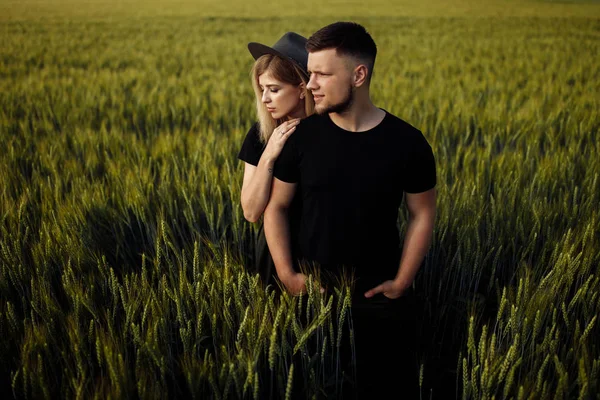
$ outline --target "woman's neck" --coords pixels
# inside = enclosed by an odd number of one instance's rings
[[[307,116],[306,115],[304,103],[303,101],[299,103],[298,107],[285,117],[285,120],[289,120],[297,118],[304,118]]]

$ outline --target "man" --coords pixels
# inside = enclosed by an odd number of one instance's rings
[[[299,236],[300,252],[305,260],[317,263],[324,270],[335,272],[346,266],[353,268],[356,281],[352,305],[359,370],[359,393],[390,398],[413,398],[408,390],[415,387],[418,366],[413,354],[406,350],[414,347],[411,334],[414,322],[405,315],[410,311],[412,283],[430,245],[434,225],[436,206],[436,171],[434,155],[423,134],[413,126],[373,104],[370,98],[369,88],[377,50],[373,39],[361,25],[348,22],[339,22],[327,26],[314,33],[307,42],[309,82],[307,86],[314,96],[316,114],[303,120],[288,141],[275,165],[271,197],[264,214],[264,230],[279,278],[289,292],[296,294],[305,292],[305,276],[295,271],[290,249],[287,210],[295,195],[302,196],[303,206]],[[404,196],[409,218],[402,250],[397,225],[398,212]],[[391,369],[383,366],[390,363],[401,368]]]

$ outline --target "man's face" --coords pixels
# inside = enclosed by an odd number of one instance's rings
[[[318,114],[333,113],[341,113],[347,110],[351,105],[353,100],[354,88],[352,84],[352,69],[347,58],[348,57],[338,56],[335,49],[327,49],[309,53],[308,58],[308,71],[311,77],[306,87],[312,92],[315,103],[315,110]]]

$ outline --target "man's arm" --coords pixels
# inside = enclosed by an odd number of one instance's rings
[[[421,193],[405,193],[405,199],[409,213],[409,218],[403,246],[402,256],[398,272],[394,280],[395,284],[404,289],[408,288],[413,282],[420,266],[430,246],[435,222],[436,212],[436,189],[433,188],[429,190]]]
[[[264,230],[268,246],[275,265],[277,274],[280,280],[285,284],[286,280],[295,273],[292,262],[290,236],[289,228],[288,211],[296,191],[297,184],[285,182],[273,177],[270,199],[264,212]]]

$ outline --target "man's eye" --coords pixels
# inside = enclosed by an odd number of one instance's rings
[[[276,93],[279,91],[276,89],[272,89],[271,91],[272,93]]]

